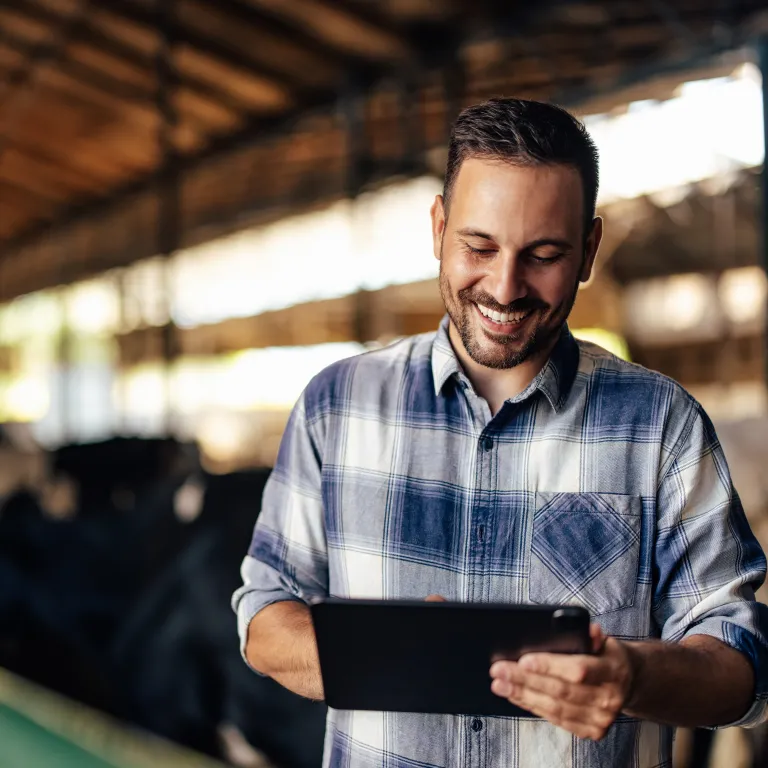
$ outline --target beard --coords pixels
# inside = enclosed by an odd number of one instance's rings
[[[537,354],[554,346],[575,303],[579,284],[577,280],[571,293],[554,308],[542,300],[530,297],[521,298],[507,305],[500,305],[490,294],[471,288],[462,289],[454,295],[441,260],[439,280],[440,293],[447,311],[467,353],[475,363],[493,369],[507,369],[514,368]],[[521,324],[523,328],[518,332],[490,335],[480,324],[476,316],[476,303],[501,313],[530,314]]]

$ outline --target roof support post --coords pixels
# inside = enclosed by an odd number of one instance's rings
[[[760,261],[765,271],[768,272],[768,36],[764,36],[757,43],[757,57],[762,79],[763,125],[764,144],[765,148],[761,180],[761,210],[760,226],[762,238],[762,249]],[[765,379],[768,384],[768,307],[766,307],[766,325],[764,331]]]
[[[425,130],[425,116],[421,100],[420,73],[414,66],[402,69],[397,83],[400,117],[400,128],[402,139],[401,172],[408,177],[422,174],[426,171],[425,154],[426,141]]]
[[[173,57],[173,50],[175,42],[175,0],[156,0],[156,12],[160,42],[156,58],[158,129],[158,150],[161,157],[159,165],[164,169],[158,180],[157,236],[159,254],[165,258],[162,273],[162,290],[167,312],[167,318],[162,335],[162,352],[164,367],[164,386],[163,431],[169,435],[173,429],[173,400],[171,388],[171,364],[177,353],[177,339],[172,318],[171,281],[169,257],[179,248],[181,236],[180,163],[175,138],[179,121],[175,98],[176,88],[179,80]]]

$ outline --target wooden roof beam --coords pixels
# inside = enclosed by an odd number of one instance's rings
[[[5,152],[0,159],[0,180],[4,181],[37,196],[39,199],[47,201],[56,205],[66,204],[72,196],[72,188],[63,186],[46,177],[37,174],[30,173],[28,168],[23,163],[20,165],[18,156],[11,156],[11,152]]]
[[[0,91],[0,97],[5,103],[0,125],[6,134],[8,125],[17,117],[20,108],[18,98],[20,93],[32,90],[35,86],[35,78],[40,67],[60,59],[72,34],[84,18],[91,0],[82,0],[74,12],[59,18],[59,23],[52,28],[50,38],[44,42],[28,43],[7,28],[0,27],[0,41],[7,47],[12,47],[19,42],[24,49],[24,60],[11,74],[4,84],[6,91]],[[17,101],[9,104],[9,91]],[[0,145],[0,155],[3,150]]]
[[[116,98],[128,104],[151,110],[155,108],[156,100],[153,90],[141,87],[118,78],[102,70],[69,58],[62,62],[61,73],[70,76],[76,81],[94,90],[101,91],[112,101]],[[207,108],[201,97],[191,92],[182,84],[178,94],[185,118],[192,118],[195,132],[206,135],[237,124],[240,113],[227,110],[216,102],[208,102]],[[21,40],[7,35],[2,39],[4,44],[28,55],[33,55],[29,46]]]
[[[70,193],[75,195],[82,193],[93,194],[105,191],[107,185],[102,182],[96,182],[86,174],[81,174],[51,162],[8,141],[3,157],[0,161],[0,172],[4,167],[7,171],[8,166],[21,167],[43,181],[47,185],[53,185],[66,189]]]
[[[235,67],[267,79],[282,89],[290,93],[298,93],[300,86],[282,71],[264,62],[249,56],[245,57],[239,55],[229,47],[190,30],[185,25],[175,22],[172,26],[172,35],[179,45],[185,43],[211,56]],[[109,9],[111,13],[123,16],[134,23],[154,30],[157,20],[152,12],[122,0],[110,0]]]
[[[207,3],[243,22],[254,26],[272,36],[297,42],[300,46],[319,58],[341,68],[348,68],[352,62],[349,54],[364,58],[379,57],[400,59],[408,57],[413,53],[402,38],[387,27],[382,19],[375,23],[335,1],[329,3],[300,0],[293,0],[290,4],[281,0],[202,0]],[[318,13],[328,15],[329,25],[325,33],[316,24]],[[341,34],[332,34],[333,25],[342,26]],[[350,45],[353,34],[357,35],[357,45]],[[297,5],[298,15],[290,6]]]
[[[154,78],[154,70],[152,60],[135,48],[112,35],[104,32],[98,27],[98,11],[84,19],[82,24],[72,35],[72,41],[79,41],[98,53],[118,59]],[[254,109],[254,105],[239,99],[226,89],[218,88],[206,81],[180,71],[183,84],[198,95],[210,101],[214,101],[231,112],[246,113]],[[13,10],[37,21],[53,25],[61,22],[62,17],[38,4],[37,0],[13,0]],[[284,102],[288,97],[288,89],[293,86],[265,79],[264,90],[267,95],[272,89],[271,100],[278,103]],[[6,5],[10,0],[0,0],[0,6]],[[264,105],[270,107],[270,99]]]
[[[320,39],[351,54],[371,59],[396,60],[416,59],[419,48],[403,31],[397,29],[380,14],[361,5],[355,6],[345,0],[292,0],[289,4],[282,0],[246,0],[252,6],[258,6],[263,12],[282,19],[292,19],[291,26],[302,30],[316,39]]]
[[[16,180],[11,181],[0,174],[0,208],[4,206],[8,201],[9,197],[23,205],[29,204],[31,209],[38,212],[47,217],[53,213],[58,206],[56,202],[49,196],[44,196],[38,191],[32,190],[25,184],[23,184]]]
[[[103,155],[87,154],[80,152],[70,152],[68,146],[66,156],[62,157],[50,151],[48,147],[41,143],[41,137],[26,131],[4,140],[9,152],[17,151],[34,162],[44,163],[54,172],[58,172],[65,178],[76,178],[89,188],[97,192],[106,191],[111,185],[116,174],[124,173],[124,169],[116,165],[112,156],[109,160]]]

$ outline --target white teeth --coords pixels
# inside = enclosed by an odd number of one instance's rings
[[[528,316],[529,312],[515,314],[511,313],[500,313],[478,304],[478,308],[482,314],[495,322],[500,324],[509,323],[516,323],[520,322]]]

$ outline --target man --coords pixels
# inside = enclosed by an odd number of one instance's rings
[[[437,333],[421,336],[333,365],[313,379],[291,415],[243,569],[244,585],[233,597],[245,656],[252,667],[305,697],[322,698],[323,690],[307,601],[315,597],[422,598],[435,594],[456,601],[583,604],[594,617],[595,656],[530,654],[518,661],[494,663],[488,681],[495,693],[541,716],[541,720],[411,714],[329,711],[325,765],[364,766],[574,766],[670,766],[673,725],[755,724],[763,719],[768,694],[765,608],[754,601],[754,591],[765,579],[765,559],[746,522],[711,424],[699,405],[673,381],[573,339],[565,325],[580,283],[590,278],[603,226],[595,214],[598,179],[597,150],[583,127],[569,113],[549,105],[506,98],[468,108],[458,118],[451,139],[444,192],[432,206],[433,238],[447,314]]]

